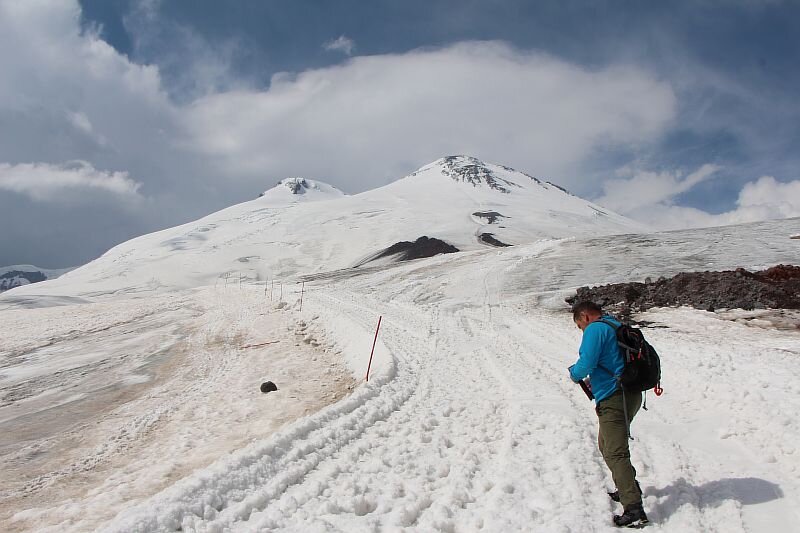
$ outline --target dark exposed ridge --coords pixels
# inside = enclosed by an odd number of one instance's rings
[[[311,186],[305,178],[288,178],[280,181],[276,184],[276,187],[283,186],[287,188],[294,195],[301,195],[306,193],[306,192]],[[261,192],[258,197],[262,197],[267,193]]]
[[[459,252],[460,250],[454,246],[439,239],[422,236],[413,242],[405,241],[401,241],[394,244],[380,252],[355,265],[357,267],[362,266],[378,259],[389,257],[393,257],[398,261],[406,261],[430,257],[441,254],[445,254]]]
[[[624,316],[634,312],[644,311],[652,307],[689,306],[710,311],[718,309],[800,309],[800,266],[779,265],[760,272],[750,272],[742,268],[733,271],[680,273],[670,279],[660,278],[654,282],[648,279],[643,283],[625,283],[579,288],[576,295],[565,300],[572,305],[578,302],[587,300],[596,302],[607,310]]]
[[[291,179],[283,180],[281,183],[285,186],[294,194],[304,194],[309,187],[308,182],[303,178],[293,178]]]
[[[457,181],[468,183],[476,187],[481,184],[485,184],[491,189],[507,194],[511,193],[509,187],[514,187],[519,188],[519,185],[499,177],[486,166],[485,163],[475,158],[467,156],[448,156],[442,159],[442,173]]]
[[[473,215],[474,216],[487,219],[488,224],[494,224],[498,218],[508,218],[503,215],[495,211],[480,211],[478,212],[474,212]]]
[[[498,247],[508,247],[513,245],[511,245],[503,242],[496,239],[492,233],[483,233],[479,235],[480,241],[493,246]]]
[[[549,181],[546,182],[546,183],[560,190],[565,193],[570,195],[573,196],[571,192],[570,192],[565,188]]]

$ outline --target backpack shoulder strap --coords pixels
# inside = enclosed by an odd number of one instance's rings
[[[600,322],[607,325],[612,328],[616,336],[618,329],[622,326],[618,326],[611,322],[600,318],[594,322]],[[622,388],[619,382],[619,376],[616,375],[608,369],[603,366],[598,364],[598,368],[600,368],[604,370],[610,374],[616,376],[618,383],[618,387]],[[626,359],[624,355],[620,350],[620,355],[622,358],[623,364]],[[620,343],[617,337],[617,344],[624,346],[622,343]]]
[[[621,326],[618,326],[611,322],[601,318],[594,321],[596,322],[600,322],[609,326],[616,332],[619,328]]]

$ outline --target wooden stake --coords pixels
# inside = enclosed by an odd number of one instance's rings
[[[367,370],[365,379],[368,383],[369,378],[369,374],[373,357],[379,331],[382,319],[382,316],[379,316],[379,320],[377,326],[373,343]]]

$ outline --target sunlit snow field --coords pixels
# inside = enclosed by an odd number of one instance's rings
[[[760,268],[799,261],[800,219],[667,233],[608,235],[638,229],[560,190],[498,166],[498,174],[524,182],[517,196],[443,178],[427,167],[383,192],[346,197],[325,188],[315,203],[266,196],[183,226],[142,237],[114,248],[97,261],[53,281],[17,288],[0,296],[0,523],[2,531],[492,531],[608,531],[615,507],[606,494],[612,483],[596,448],[596,418],[592,405],[566,375],[581,339],[563,300],[580,285],[642,280],[684,271]],[[632,451],[653,531],[800,531],[800,333],[793,313],[653,309],[639,317],[655,324],[645,332],[662,356],[664,396],[652,397],[634,422]],[[404,263],[347,268],[395,241],[423,235],[444,237],[466,251]],[[483,230],[527,242],[508,248],[488,248],[477,241]],[[470,215],[479,209],[505,212],[505,229]],[[379,316],[382,320],[368,382],[364,381]],[[273,380],[279,391],[261,394],[259,384]],[[541,226],[551,238],[537,238]]]
[[[245,261],[240,278],[233,274],[188,290],[161,282],[179,274],[150,264],[153,285],[139,293],[111,290],[107,279],[94,285],[68,274],[49,298],[37,298],[35,285],[0,296],[0,320],[5,325],[0,343],[0,519],[4,531],[560,531],[608,531],[615,508],[605,493],[612,483],[596,448],[596,418],[592,405],[566,375],[581,338],[562,299],[579,285],[644,279],[683,271],[758,267],[797,262],[800,218],[732,227],[657,234],[548,239],[504,249],[483,248],[395,265],[324,272],[281,278],[282,297]],[[772,328],[766,316],[752,322],[737,311],[707,312],[683,308],[650,310],[641,317],[657,325],[645,332],[662,356],[664,396],[652,397],[634,422],[632,449],[653,531],[792,531],[800,521],[800,329]],[[363,381],[379,315],[383,317],[369,382]],[[263,395],[257,388],[266,378],[277,382],[279,391]]]

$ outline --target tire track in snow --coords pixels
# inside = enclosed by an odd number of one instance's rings
[[[541,347],[519,342],[518,328],[541,335],[529,318],[508,313],[502,292],[505,271],[497,268],[489,271],[484,279],[485,303],[483,310],[473,312],[472,324],[487,330],[489,342],[486,353],[490,366],[503,384],[509,405],[509,418],[503,450],[492,469],[496,472],[497,483],[507,493],[493,504],[500,517],[493,526],[502,530],[518,528],[520,510],[528,509],[530,527],[535,530],[557,530],[564,527],[563,517],[568,516],[577,523],[589,524],[592,520],[589,477],[598,478],[597,467],[587,473],[584,458],[593,456],[587,443],[593,442],[590,431],[580,419],[574,388],[568,381],[563,368],[554,369],[549,362],[554,346],[546,343]]]
[[[460,265],[458,298],[447,292],[447,276],[453,266],[442,259],[358,277],[321,281],[314,295],[321,318],[343,315],[361,332],[370,332],[380,311],[384,316],[381,338],[394,357],[394,371],[360,388],[352,398],[299,423],[277,437],[236,454],[237,465],[227,461],[191,477],[186,488],[158,497],[155,504],[172,503],[155,511],[186,530],[211,531],[285,530],[290,531],[367,531],[389,529],[433,531],[518,529],[521,522],[535,531],[607,531],[613,506],[603,491],[609,478],[595,445],[596,419],[577,387],[567,378],[566,367],[572,362],[580,337],[566,318],[540,309],[529,310],[514,296],[517,254],[484,254],[482,264]],[[699,488],[707,473],[695,467],[704,456],[670,433],[674,426],[641,413],[634,424],[634,461],[642,465],[643,479],[671,480],[678,471],[684,478],[685,486],[644,487],[655,530],[688,530],[707,523],[721,531],[748,530],[736,501],[714,505],[715,492]],[[380,292],[373,288],[378,280],[388,283]],[[522,259],[535,259],[528,249]]]
[[[314,415],[296,422],[266,441],[248,447],[167,489],[149,502],[120,513],[104,531],[136,531],[204,529],[217,530],[235,522],[248,519],[250,515],[284,492],[337,450],[359,436],[368,427],[385,418],[409,397],[410,389],[403,383],[394,379],[394,368],[384,375],[378,375],[346,399]],[[331,310],[344,313],[346,303],[340,299],[332,301]],[[366,316],[362,311],[351,314]]]
[[[437,321],[420,317],[419,311],[411,309],[404,316],[385,312],[386,324],[403,324],[388,332],[385,341],[398,359],[408,364],[409,369],[416,365],[420,366],[419,377],[409,398],[395,413],[367,430],[360,442],[355,442],[333,459],[328,468],[315,472],[305,484],[318,487],[310,497],[302,485],[257,517],[255,523],[241,524],[241,530],[273,528],[290,529],[317,526],[324,529],[361,530],[368,524],[381,524],[399,527],[423,527],[426,523],[445,530],[452,526],[449,508],[475,501],[453,480],[460,479],[466,484],[474,477],[482,458],[470,450],[458,450],[452,420],[467,416],[470,412],[462,406],[455,406],[447,393],[452,391],[441,382],[445,378],[439,370],[443,342],[436,342],[432,350],[410,340],[412,330],[424,331],[426,335],[419,340],[430,342],[429,331],[437,329]],[[427,456],[433,450],[439,450],[438,465],[426,462]],[[475,437],[481,448],[486,448],[487,434],[482,432]],[[403,365],[399,363],[397,380],[405,378]],[[448,383],[461,369],[447,377]],[[383,502],[393,501],[390,510]],[[353,518],[363,517],[358,523],[352,523]],[[445,506],[441,500],[449,497]]]
[[[487,457],[496,456],[508,434],[507,404],[500,400],[485,401],[498,389],[498,382],[487,369],[481,350],[466,350],[458,311],[420,313],[419,308],[393,306],[385,314],[384,340],[396,360],[397,372],[393,379],[371,381],[363,390],[371,393],[357,394],[320,415],[299,423],[296,431],[237,454],[237,464],[226,461],[216,476],[213,467],[204,472],[211,489],[205,490],[199,475],[162,494],[146,519],[135,521],[136,511],[116,517],[114,529],[140,530],[173,527],[209,531],[231,528],[244,530],[314,526],[352,531],[356,524],[389,524],[400,527],[451,530],[465,517],[454,520],[454,509],[471,519],[475,527],[483,527],[485,514],[476,503],[488,494],[505,494],[508,488],[496,487],[493,474],[486,471]],[[330,295],[327,306],[362,323],[371,322],[375,312],[361,304],[347,302],[353,295]],[[431,332],[441,339],[430,346]],[[380,508],[389,500],[392,508]],[[431,463],[432,450],[437,459]]]

